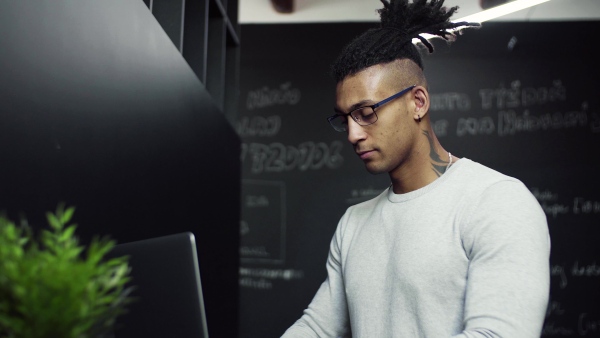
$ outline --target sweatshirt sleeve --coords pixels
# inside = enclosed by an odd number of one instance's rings
[[[550,242],[546,217],[538,202],[521,182],[508,180],[496,183],[486,189],[472,205],[462,229],[463,246],[469,259],[464,317],[464,331],[453,338],[514,338],[539,338],[542,328],[549,297],[550,274],[549,265]]]
[[[341,230],[345,217],[343,217],[330,244],[330,249],[326,265],[327,269],[327,277],[318,290],[316,294],[301,318],[296,321],[283,335],[282,338],[337,337],[350,337],[349,321],[341,261],[341,254],[340,245],[342,237]]]

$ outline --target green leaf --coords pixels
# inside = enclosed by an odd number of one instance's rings
[[[66,241],[72,238],[76,229],[76,226],[74,225],[70,225],[72,226],[67,227],[62,233],[59,238],[59,241],[62,242]]]
[[[63,224],[67,224],[70,222],[73,215],[75,211],[75,207],[70,207],[66,209],[62,215],[60,215],[60,220]]]
[[[61,230],[63,226],[63,225],[60,221],[56,216],[55,214],[48,212],[46,214],[48,222],[51,227],[56,230]]]

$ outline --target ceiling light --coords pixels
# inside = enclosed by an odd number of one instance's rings
[[[463,21],[472,22],[476,22],[480,23],[482,22],[491,20],[505,15],[528,8],[542,3],[550,1],[551,0],[517,0],[511,2],[488,9],[453,21],[454,22],[459,22]]]
[[[551,0],[516,0],[511,2],[501,5],[470,15],[451,21],[454,22],[473,22],[480,23],[494,19],[515,12],[549,1]],[[430,39],[439,36],[427,34],[421,34],[421,36],[429,40]],[[417,43],[421,41],[417,38],[413,39],[413,43]],[[456,31],[462,29],[460,28],[449,31]]]

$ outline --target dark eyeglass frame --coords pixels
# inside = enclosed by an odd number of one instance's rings
[[[337,113],[326,118],[335,131],[342,132],[347,132],[347,127],[336,126],[333,121],[337,118],[346,118],[349,116],[358,124],[362,126],[366,126],[375,123],[378,119],[375,109],[395,99],[400,97],[409,91],[413,89],[417,85],[412,85],[408,87],[395,94],[372,105],[359,107],[355,109],[348,113]],[[364,123],[360,118],[352,114],[365,108],[371,108],[375,117],[374,121],[368,123]]]

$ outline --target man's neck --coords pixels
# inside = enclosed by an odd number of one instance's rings
[[[399,194],[407,193],[421,188],[431,183],[445,173],[451,160],[450,154],[442,147],[433,133],[424,129],[422,133],[423,138],[418,143],[417,147],[409,159],[408,159],[393,171],[389,173],[394,193]]]

